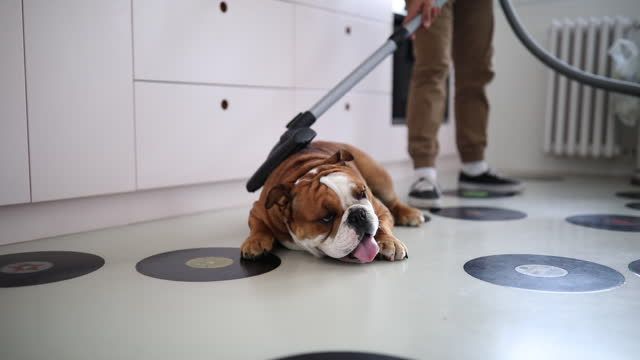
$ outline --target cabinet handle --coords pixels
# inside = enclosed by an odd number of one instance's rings
[[[345,33],[348,35],[352,34],[351,33],[351,28],[350,26],[346,26],[345,29]]]
[[[227,110],[229,106],[229,104],[227,100],[225,99],[224,98],[221,102],[221,107],[223,110]]]
[[[222,13],[226,13],[228,8],[227,4],[225,4],[227,3],[223,1],[221,2],[220,2],[219,6],[220,10]]]
[[[350,111],[350,103],[348,102],[346,103],[345,104],[345,109],[346,111]]]

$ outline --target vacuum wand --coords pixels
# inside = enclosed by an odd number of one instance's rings
[[[326,111],[349,91],[376,67],[388,56],[396,51],[398,44],[410,37],[420,26],[423,16],[419,15],[391,35],[387,41],[330,91],[312,107],[309,111],[316,119],[326,112]]]
[[[409,38],[420,26],[422,22],[422,16],[418,15],[402,27],[398,29],[389,37],[387,41],[307,111],[297,114],[287,125],[287,130],[281,136],[279,141],[270,152],[266,160],[248,181],[246,187],[249,192],[253,192],[261,188],[270,174],[288,157],[304,148],[312,141],[316,134],[310,127],[315,121],[348,92],[386,58],[396,50],[399,43]],[[436,6],[441,6],[447,0],[436,0]]]

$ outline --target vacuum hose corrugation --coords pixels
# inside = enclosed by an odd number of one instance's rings
[[[558,59],[537,44],[523,28],[509,0],[499,0],[501,6],[508,22],[521,43],[537,58],[546,65],[561,74],[571,79],[603,90],[616,92],[637,97],[640,97],[640,84],[631,82],[618,80],[586,72],[572,66]]]

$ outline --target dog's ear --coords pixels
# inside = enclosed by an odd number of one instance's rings
[[[291,186],[286,184],[279,184],[270,190],[267,196],[266,205],[266,209],[270,209],[273,205],[277,204],[282,207],[287,206],[289,202],[291,197],[290,193],[291,189]]]
[[[327,164],[335,164],[341,162],[346,162],[354,160],[354,158],[352,154],[348,151],[344,149],[340,149],[339,151],[334,154],[324,162]]]

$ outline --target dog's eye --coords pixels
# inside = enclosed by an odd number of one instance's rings
[[[328,224],[332,222],[335,218],[335,214],[329,214],[321,219],[320,218],[320,222],[324,224]]]
[[[362,186],[364,187],[362,187],[355,189],[354,190],[352,194],[356,200],[359,200],[366,199],[367,196],[366,191],[366,187]]]

